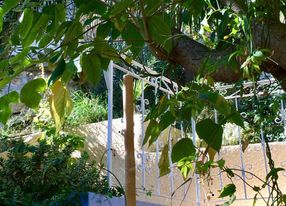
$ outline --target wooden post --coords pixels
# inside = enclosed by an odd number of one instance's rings
[[[134,125],[133,114],[134,110],[133,99],[133,77],[129,75],[125,75],[123,79],[124,85],[123,97],[123,101],[124,117],[126,125],[125,134],[125,186],[126,190],[127,206],[135,206],[136,204],[136,173],[135,166],[134,143]]]

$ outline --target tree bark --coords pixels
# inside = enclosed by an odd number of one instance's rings
[[[209,65],[215,64],[223,58],[225,58],[235,51],[234,47],[230,45],[228,48],[217,50],[212,50],[200,43],[184,35],[183,37],[174,39],[174,47],[170,55],[164,59],[180,65],[185,69],[185,80],[189,81],[193,79],[194,75],[199,74],[211,76],[215,81],[228,83],[232,83],[242,78],[242,72],[240,68],[243,61],[238,59],[233,59],[233,62],[228,64],[218,64],[215,70],[211,72],[205,70],[203,66],[207,63]],[[276,22],[267,24],[263,22],[255,22],[253,26],[253,40],[256,48],[268,48],[272,54],[269,58],[269,61],[266,61],[262,64],[261,69],[266,72],[270,73],[277,79],[282,82],[282,84],[286,90],[286,79],[285,81],[286,73],[286,25],[279,22]],[[160,58],[162,58],[161,54]]]

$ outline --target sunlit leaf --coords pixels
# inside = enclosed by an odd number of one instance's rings
[[[12,9],[18,5],[19,0],[4,0],[2,8],[3,8],[4,13],[6,13],[10,11]]]
[[[24,48],[25,48],[31,45],[36,39],[40,31],[40,30],[44,30],[47,25],[48,21],[48,15],[44,14],[42,14],[38,20],[33,25],[24,39],[23,38],[22,44]]]
[[[29,8],[25,8],[22,15],[24,16],[22,16],[23,20],[20,22],[19,29],[19,33],[23,40],[24,39],[25,39],[31,28],[33,24],[33,19],[34,15],[32,10]]]
[[[71,113],[72,109],[72,101],[69,92],[66,87],[61,84],[63,83],[59,80],[52,85],[51,89],[52,93],[49,98],[50,108],[51,114],[55,123],[56,131],[59,132],[64,122],[65,117],[69,115]]]
[[[31,108],[37,108],[42,98],[42,95],[41,95],[46,89],[46,82],[44,79],[40,78],[34,80],[32,80],[25,84],[21,90],[20,95],[20,100],[27,106]]]

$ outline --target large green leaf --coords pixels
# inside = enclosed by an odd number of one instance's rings
[[[215,107],[216,110],[220,113],[226,116],[230,115],[231,113],[231,108],[230,104],[226,101],[224,97],[215,92],[203,92],[199,94],[200,99],[201,99],[207,103],[210,104]]]
[[[69,115],[71,113],[72,109],[72,101],[69,92],[65,86],[63,86],[62,82],[59,80],[52,85],[51,89],[52,93],[50,97],[49,98],[50,108],[51,114],[55,123],[56,131],[59,132],[64,122],[65,117]]]
[[[131,47],[130,49],[135,56],[139,55],[139,54],[142,49],[144,45],[144,40],[141,34],[140,33],[132,23],[128,22],[124,29],[123,33],[122,34],[123,39],[125,40],[128,45],[131,45]]]
[[[160,177],[161,177],[170,173],[170,165],[168,153],[168,145],[169,144],[165,145],[162,151],[158,165],[160,173]]]
[[[173,146],[172,151],[172,156],[171,154],[172,159],[173,164],[174,163],[178,162],[184,158],[187,158],[191,156],[194,156],[196,151],[192,141],[190,138],[184,138],[180,140]]]
[[[152,15],[161,5],[163,1],[164,0],[155,0],[157,1],[151,0],[145,0],[144,2],[146,5],[145,11],[145,15],[148,16]]]
[[[131,0],[122,0],[117,2],[116,2],[112,8],[110,12],[110,17],[114,17],[120,14],[123,14],[121,13],[127,10],[127,8],[134,2]]]
[[[42,78],[37,78],[39,79],[32,80],[25,84],[21,90],[20,95],[20,100],[27,106],[31,108],[37,108],[42,98],[41,94],[46,90],[46,81]]]
[[[32,10],[29,8],[25,8],[22,15],[23,15],[22,20],[19,25],[19,33],[22,39],[25,39],[29,32],[32,27],[33,23],[33,19],[34,15]]]
[[[160,120],[158,124],[157,121],[151,120],[146,130],[144,141],[144,144],[146,143],[145,141],[148,141],[149,139],[149,146],[157,140],[161,132],[163,131],[175,121],[175,118],[169,110],[162,115],[160,116]],[[150,139],[149,138],[150,136]]]
[[[102,71],[101,67],[101,63],[100,59],[97,54],[96,54],[93,52],[89,53],[85,53],[82,55],[80,60],[82,69],[83,69],[84,77],[88,82],[92,84],[98,84],[101,78],[101,71]]]
[[[102,38],[103,39],[104,39],[109,35],[110,31],[111,30],[113,25],[112,24],[110,21],[107,22],[98,26],[96,32],[97,36]]]
[[[52,4],[45,7],[43,13],[48,15],[51,23],[49,25],[48,29],[50,32],[54,32],[58,27],[58,26],[66,20],[66,10],[64,5],[59,3],[60,4]]]
[[[224,187],[221,192],[219,197],[222,198],[224,197],[233,195],[236,191],[236,186],[233,184],[229,184],[225,186]]]
[[[160,127],[157,121],[155,120],[150,120],[149,124],[148,125],[146,130],[144,139],[143,144],[145,144],[149,141],[149,146],[150,144],[149,138],[150,139],[151,136],[151,139],[156,140],[156,139],[160,134],[161,132]]]
[[[197,133],[199,137],[205,141],[208,145],[218,152],[219,152],[220,148],[221,148],[222,142],[223,129],[221,125],[215,123],[210,119],[205,119],[197,123],[196,128]]]
[[[65,36],[62,44],[68,47],[68,50],[66,50],[70,53],[73,53],[75,49],[76,49],[78,45],[78,41],[82,36],[83,31],[83,27],[81,23],[78,21],[74,21],[68,28],[65,34]]]
[[[68,83],[72,78],[76,72],[77,70],[76,66],[75,65],[73,60],[71,60],[66,64],[65,69],[63,73],[61,78],[64,83]]]
[[[28,49],[30,48],[24,48],[23,50],[11,58],[10,57],[9,62],[10,64],[23,63],[23,62],[25,58],[28,54],[30,50]]]
[[[157,44],[161,46],[169,53],[171,52],[172,46],[172,35],[170,25],[165,22],[163,16],[161,15],[155,15],[151,17],[148,22],[148,30],[151,37],[153,41]]]
[[[98,14],[102,16],[104,16],[107,11],[108,6],[109,5],[104,2],[100,0],[76,0],[74,1],[77,8],[79,8],[77,12],[77,17],[79,17],[83,14],[89,14],[90,12]]]
[[[0,122],[4,124],[7,122],[12,113],[10,106],[11,103],[15,103],[18,102],[19,98],[18,92],[14,91],[8,94],[1,97],[0,98]]]
[[[40,17],[33,25],[25,38],[23,39],[22,44],[24,48],[29,46],[35,41],[37,37],[41,30],[41,34],[43,30],[45,30],[46,27],[48,22],[48,15],[44,14],[43,13]]]
[[[110,59],[111,60],[116,61],[120,60],[119,56],[117,52],[113,47],[109,45],[107,41],[99,37],[96,37],[93,42],[94,49],[93,52],[98,55],[104,58]]]
[[[61,76],[64,73],[65,69],[65,60],[62,58],[59,62],[57,66],[52,73],[48,81],[48,85],[50,85],[57,81]]]
[[[3,6],[2,6],[4,13],[6,13],[10,11],[12,9],[18,5],[19,0],[4,0]]]

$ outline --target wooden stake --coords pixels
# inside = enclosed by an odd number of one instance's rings
[[[133,113],[134,111],[133,106],[134,108],[133,101],[133,77],[129,75],[125,75],[123,79],[124,84],[123,99],[123,107],[125,116],[124,117],[126,125],[125,136],[125,180],[127,204],[127,206],[135,206],[136,204],[136,183],[135,179],[136,175],[135,166],[134,143],[134,126]]]

